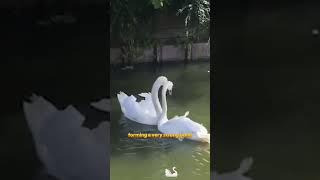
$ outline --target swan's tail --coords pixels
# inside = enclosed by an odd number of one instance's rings
[[[120,104],[122,104],[125,98],[126,99],[128,97],[124,92],[120,91],[117,95],[118,100]]]
[[[243,160],[242,161],[240,164],[240,166],[238,170],[236,171],[240,174],[243,174],[248,172],[250,169],[253,163],[253,158],[251,157],[249,157]]]
[[[199,135],[198,133],[198,136],[201,142],[209,143],[210,145],[210,134],[208,133],[204,134],[200,133]]]
[[[120,91],[117,95],[118,101],[119,101],[122,112],[123,113],[125,114],[125,108],[123,107],[123,103],[126,98],[128,98],[127,94],[123,93],[125,92]]]

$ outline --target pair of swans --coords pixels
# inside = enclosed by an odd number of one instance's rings
[[[40,96],[34,95],[30,97],[30,101],[24,101],[23,104],[24,113],[36,147],[37,154],[40,160],[44,165],[46,174],[53,176],[61,180],[106,180],[109,176],[108,171],[109,167],[108,156],[108,140],[109,122],[105,121],[100,123],[99,126],[92,130],[82,126],[85,118],[74,106],[70,105],[64,109],[60,110],[56,108],[53,104]]]
[[[168,90],[171,96],[173,85],[173,83],[163,76],[159,76],[155,82],[152,87],[151,93],[144,93],[138,94],[146,99],[137,102],[137,99],[133,95],[129,96],[122,92],[120,92],[117,96],[124,116],[131,120],[142,124],[153,125],[157,125],[159,131],[166,134],[192,133],[192,137],[187,137],[187,139],[209,143],[210,143],[210,135],[207,130],[204,126],[198,123],[193,121],[187,117],[189,113],[188,111],[182,116],[175,116],[169,120],[167,117],[167,109],[166,94]],[[161,97],[162,95],[162,107],[158,97],[158,92],[162,86]]]

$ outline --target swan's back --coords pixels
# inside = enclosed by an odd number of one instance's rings
[[[138,102],[136,97],[132,95],[128,96],[126,95],[122,92],[121,91],[118,95],[118,99],[121,107],[122,112],[126,118],[139,123],[150,125],[157,125],[157,118],[155,109],[152,102],[151,95],[150,93],[144,93],[138,94],[141,96],[145,98],[145,99]]]
[[[158,126],[159,131],[163,133],[176,134],[187,133],[191,133],[193,137],[185,137],[188,139],[199,141],[203,142],[210,143],[210,135],[207,130],[204,126],[198,123],[193,121],[187,117],[185,116],[177,116],[167,121],[163,124]]]
[[[161,131],[167,131],[164,133],[191,133],[195,132],[204,133],[208,133],[207,129],[202,125],[198,123],[193,121],[189,118],[184,116],[178,116],[169,120],[158,128]]]
[[[128,96],[123,92],[119,92],[117,95],[118,100],[121,108],[122,112],[125,113],[125,109],[123,104],[124,100],[128,98]]]
[[[152,97],[151,93],[141,93],[138,95],[145,98],[145,99],[140,101],[140,106],[144,109],[146,109],[150,111],[150,113],[155,114],[156,114],[156,113],[153,102],[152,101]]]

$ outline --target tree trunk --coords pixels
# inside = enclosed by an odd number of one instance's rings
[[[162,55],[163,51],[162,48],[163,48],[161,44],[159,50],[160,50],[159,57],[160,64],[161,63],[163,63],[163,53]]]
[[[189,59],[190,50],[189,46],[190,48],[189,44],[190,46],[189,39],[189,32],[188,28],[186,28],[185,39],[186,37],[185,50],[185,58],[184,59],[185,63],[188,63]]]
[[[125,58],[126,56],[125,53],[126,55],[125,48],[124,46],[121,46],[121,60],[123,68],[125,65]]]
[[[157,45],[157,63],[161,63],[162,61],[162,46],[161,45]]]
[[[157,58],[158,60],[158,52],[157,54],[158,50],[157,44],[154,44],[153,49],[153,60],[156,65],[158,63]]]
[[[192,43],[188,43],[188,61],[192,61]]]
[[[188,45],[185,45],[185,53],[184,62],[187,63],[188,63]]]

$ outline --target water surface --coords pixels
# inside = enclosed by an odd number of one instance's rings
[[[137,65],[133,71],[125,71],[115,70],[111,72],[111,96],[112,100],[111,125],[111,170],[110,168],[111,179],[119,180],[146,179],[166,179],[163,171],[167,168],[177,167],[178,174],[178,179],[182,179],[186,180],[193,179],[208,180],[210,177],[210,146],[206,144],[184,140],[181,142],[175,139],[131,139],[127,138],[128,132],[141,132],[158,133],[157,127],[139,124],[129,120],[123,117],[116,96],[117,92],[122,91],[128,94],[136,95],[142,92],[150,92],[153,83],[158,76],[163,75],[174,83],[173,92],[172,96],[167,96],[168,110],[168,117],[172,117],[175,115],[183,115],[186,111],[190,111],[190,118],[202,124],[210,131],[210,83],[209,62],[185,65],[181,64],[172,64],[156,67],[149,65]]]

